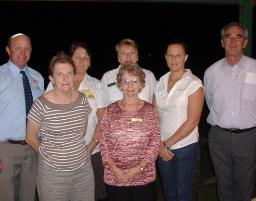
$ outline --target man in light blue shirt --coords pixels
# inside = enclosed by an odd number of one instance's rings
[[[248,42],[248,30],[241,24],[234,22],[223,27],[221,34],[221,44],[225,51],[225,58],[216,62],[207,69],[204,76],[205,91],[207,104],[210,111],[207,122],[212,126],[208,137],[209,149],[215,172],[219,199],[221,201],[250,201],[252,196],[255,179],[256,163],[256,60],[244,55],[243,51],[246,47]]]
[[[0,147],[0,201],[34,201],[35,197],[37,164],[37,153],[25,142],[26,130],[26,107],[23,83],[23,76],[20,71],[24,71],[28,79],[32,94],[34,100],[44,93],[44,80],[41,74],[26,65],[31,55],[32,48],[30,39],[27,35],[19,33],[10,37],[6,49],[9,56],[9,61],[0,67]]]

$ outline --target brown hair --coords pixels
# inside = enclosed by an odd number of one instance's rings
[[[145,78],[146,76],[144,72],[141,67],[137,64],[126,64],[122,65],[119,69],[116,80],[117,80],[117,84],[118,88],[120,88],[122,80],[122,76],[123,76],[125,72],[128,72],[129,75],[138,76],[142,85],[142,88],[144,88],[145,84]]]
[[[55,65],[59,63],[67,63],[71,65],[73,69],[74,75],[76,72],[76,70],[74,62],[71,57],[67,54],[63,52],[61,52],[59,53],[52,58],[49,66],[49,75],[51,75],[52,76],[54,71]]]

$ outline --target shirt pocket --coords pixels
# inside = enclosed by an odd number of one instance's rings
[[[255,101],[256,101],[256,84],[247,84],[245,83],[243,87],[242,94],[242,99],[246,100]]]

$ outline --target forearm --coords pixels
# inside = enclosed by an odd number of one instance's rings
[[[198,123],[190,121],[185,121],[173,135],[164,142],[162,143],[166,146],[164,147],[170,147],[186,137],[193,131],[198,124]]]
[[[41,143],[41,142],[38,138],[34,137],[36,138],[26,138],[26,142],[37,152],[39,151],[39,147]]]

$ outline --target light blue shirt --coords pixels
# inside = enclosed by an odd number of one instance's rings
[[[208,68],[205,73],[204,78],[206,100],[210,113],[207,119],[207,122],[212,125],[217,125],[224,128],[236,128],[241,129],[255,127],[256,125],[256,60],[253,59],[246,56],[243,56],[239,62],[239,63],[233,66],[228,65],[225,58],[218,61]]]
[[[22,78],[22,74],[20,73],[20,69],[10,61],[0,67],[0,142],[8,140],[24,140],[26,135],[26,115],[24,91]],[[30,84],[33,97],[33,100],[35,100],[44,93],[44,79],[40,73],[27,66],[23,70],[26,74],[28,78]]]

